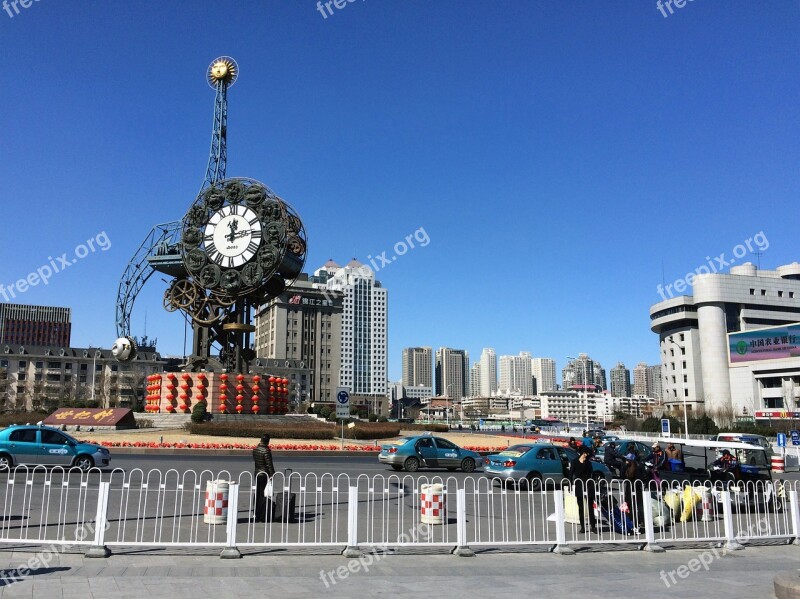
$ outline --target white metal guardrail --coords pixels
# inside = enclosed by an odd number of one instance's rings
[[[539,546],[569,554],[575,546],[632,545],[652,550],[692,543],[716,543],[733,549],[758,541],[782,539],[800,543],[800,507],[796,482],[764,481],[702,483],[603,481],[575,489],[566,479],[532,491],[525,483],[512,485],[484,477],[389,475],[276,474],[272,479],[267,522],[256,521],[257,491],[263,488],[250,472],[233,477],[229,472],[160,470],[116,470],[109,472],[17,467],[14,471],[0,474],[0,545],[29,544],[85,548],[88,555],[106,555],[118,547],[219,547],[222,557],[239,557],[239,548],[304,547],[344,548],[352,555],[358,552],[416,547],[454,548],[460,556],[483,547]],[[580,503],[586,516],[583,532],[579,524]]]

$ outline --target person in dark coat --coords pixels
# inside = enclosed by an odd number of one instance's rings
[[[256,485],[255,522],[266,522],[266,516],[267,500],[265,496],[265,490],[268,481],[274,476],[275,472],[272,455],[269,445],[270,439],[269,435],[264,434],[261,438],[260,442],[253,450],[253,456],[255,468]]]
[[[596,519],[594,511],[596,484],[592,477],[593,471],[588,448],[581,447],[577,458],[573,460],[571,467],[571,473],[575,496],[577,500],[580,526],[579,532],[584,534],[585,530],[584,497],[585,497],[589,515],[590,531],[597,534],[596,523]]]
[[[622,475],[624,482],[624,499],[628,506],[630,518],[633,520],[635,525],[638,526],[643,523],[643,490],[645,482],[645,477],[643,469],[638,456],[635,452],[631,452],[625,456]]]

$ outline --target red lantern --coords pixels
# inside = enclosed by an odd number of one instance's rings
[[[236,390],[241,393],[244,389],[244,386],[240,384],[236,386]]]
[[[272,376],[270,376],[268,380],[271,384],[276,382],[276,377]]]
[[[191,378],[189,374],[187,373],[183,373],[181,377],[184,381],[185,381]]]
[[[269,388],[269,392],[272,393],[274,393],[276,388],[274,386],[270,386]]]
[[[191,387],[187,384],[185,383],[180,385],[180,388],[185,391],[189,389]]]
[[[200,372],[198,376],[199,379],[204,380],[207,378],[205,373]]]
[[[204,385],[201,383],[199,383],[196,387],[197,390],[201,391],[205,389],[205,385]]]
[[[240,404],[238,404],[235,409],[236,409],[237,412],[240,413],[243,411],[243,406]]]
[[[262,378],[258,375],[255,375],[253,378],[253,382],[257,384],[261,379]]]
[[[171,404],[166,407],[167,411],[171,413],[175,411],[175,408]]]
[[[239,381],[243,381],[245,377],[241,374],[239,374],[236,376],[236,380]]]
[[[252,406],[252,412],[257,415],[260,410],[258,405],[256,404]]]
[[[180,405],[179,408],[181,411],[185,411],[187,409],[187,405],[184,403]]]
[[[240,394],[236,396],[236,401],[240,403],[243,401],[244,397],[244,396]]]
[[[228,379],[228,374],[224,373],[220,375],[220,379],[223,381],[227,381]]]
[[[227,390],[227,384],[224,383],[220,385],[219,390],[224,394]]]
[[[200,393],[199,393],[195,396],[197,400],[202,400],[204,396]]]
[[[257,403],[259,401],[259,397],[256,395],[255,395],[251,397],[252,402]]]
[[[275,408],[274,406],[270,406],[269,409],[269,413],[271,414],[275,413]]]
[[[252,386],[252,390],[254,393],[258,393],[260,389],[260,387],[256,384]]]
[[[171,390],[175,388],[175,385],[171,383],[170,383],[166,385],[167,390],[168,389]]]

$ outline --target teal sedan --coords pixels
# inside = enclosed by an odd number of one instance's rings
[[[560,486],[562,480],[571,478],[571,464],[579,455],[569,447],[547,444],[519,444],[497,454],[487,456],[484,461],[484,475],[491,479],[498,479],[502,482],[514,484],[526,481],[529,489],[536,491],[541,490],[544,484],[553,487]],[[610,478],[610,471],[602,464],[591,460],[594,480],[599,480]]]
[[[390,466],[397,471],[415,472],[421,468],[445,468],[450,471],[461,470],[469,473],[474,471],[481,463],[482,457],[476,452],[459,447],[447,439],[425,435],[402,438],[395,442],[382,445],[378,458],[379,462]]]

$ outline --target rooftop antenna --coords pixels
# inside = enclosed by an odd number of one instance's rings
[[[751,252],[756,256],[757,260],[757,266],[758,270],[761,270],[760,258],[763,253],[762,251],[758,250]]]

